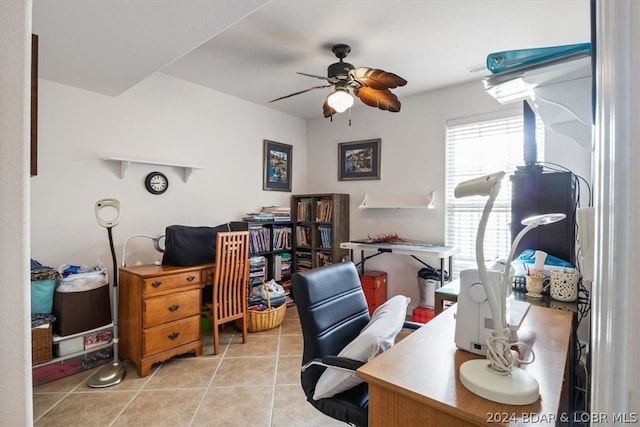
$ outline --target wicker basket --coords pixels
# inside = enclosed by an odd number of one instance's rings
[[[247,325],[248,332],[260,332],[278,327],[284,320],[286,313],[287,304],[285,303],[276,308],[271,308],[271,304],[269,292],[266,292],[267,295],[268,309],[263,311],[248,310]],[[266,284],[263,284],[266,289]]]
[[[52,327],[50,324],[48,328],[31,328],[32,344],[32,364],[34,365],[50,361],[53,357],[52,350]]]

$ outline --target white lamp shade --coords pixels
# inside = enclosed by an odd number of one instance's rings
[[[535,226],[551,224],[562,220],[566,218],[566,214],[560,213],[550,213],[541,215],[533,216],[526,218],[521,221],[521,224],[526,226],[531,225],[537,225]]]
[[[336,111],[336,112],[341,113],[345,111],[353,105],[354,101],[352,95],[345,89],[341,88],[337,88],[332,94],[330,94],[327,100],[328,105]]]

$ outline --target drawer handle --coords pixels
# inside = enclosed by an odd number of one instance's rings
[[[178,332],[174,332],[167,336],[171,340],[175,340],[179,337],[180,333]]]
[[[173,313],[174,312],[178,310],[180,306],[180,305],[175,304],[169,307],[168,308],[169,311]]]
[[[189,282],[190,282],[194,281],[196,277],[194,276],[189,276],[185,279]]]
[[[151,286],[154,288],[158,288],[162,283],[163,282],[157,281],[156,281],[151,284]]]

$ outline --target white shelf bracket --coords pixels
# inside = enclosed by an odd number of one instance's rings
[[[183,168],[184,174],[184,182],[187,183],[189,179],[189,178],[194,171],[196,169],[193,167],[185,167]]]
[[[128,160],[121,160],[120,163],[120,178],[123,179],[124,179],[126,172],[131,162]]]

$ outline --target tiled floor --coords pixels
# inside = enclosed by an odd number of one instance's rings
[[[154,426],[273,426],[341,426],[345,425],[321,414],[306,401],[299,382],[299,374],[302,351],[302,335],[295,307],[290,307],[281,327],[267,331],[249,334],[247,343],[243,345],[241,336],[230,323],[222,334],[221,355],[213,356],[211,333],[203,334],[205,345],[203,357],[175,358],[154,366],[149,376],[140,379],[133,363],[124,360],[128,373],[121,384],[105,388],[89,388],[85,381],[95,371],[87,371],[33,388],[34,426]]]

